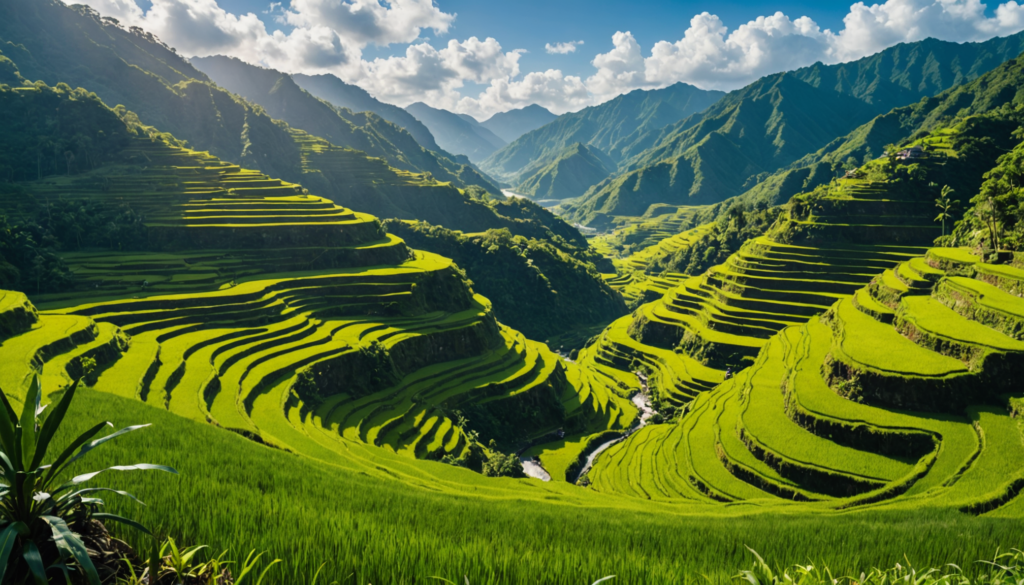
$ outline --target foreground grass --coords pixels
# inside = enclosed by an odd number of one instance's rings
[[[82,391],[63,432],[71,436],[100,419],[112,420],[116,426],[151,422],[154,426],[128,441],[111,443],[92,464],[159,461],[179,469],[180,478],[108,475],[107,483],[129,489],[149,505],[131,510],[133,515],[162,535],[170,534],[182,542],[205,543],[213,550],[230,549],[238,558],[254,548],[286,561],[267,576],[267,583],[308,583],[322,562],[328,562],[319,582],[349,584],[437,583],[432,576],[474,583],[517,583],[578,584],[617,574],[616,583],[652,583],[727,582],[751,562],[748,545],[781,566],[811,563],[830,567],[834,574],[855,574],[874,566],[887,567],[909,559],[916,566],[960,565],[968,573],[981,570],[974,562],[1021,544],[1024,532],[1018,520],[977,518],[942,509],[818,516],[772,512],[729,517],[730,508],[699,508],[717,516],[679,514],[677,509],[651,503],[649,512],[616,507],[621,500],[609,497],[607,507],[551,502],[554,493],[536,481],[520,480],[522,498],[483,498],[437,492],[347,471],[257,444],[236,435],[132,401],[97,392]],[[150,546],[141,537],[127,534],[135,546]]]

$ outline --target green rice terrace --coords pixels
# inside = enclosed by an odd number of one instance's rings
[[[737,198],[702,207],[653,203],[642,217],[613,217],[614,231],[588,239],[546,211],[492,198],[484,190],[392,168],[384,161],[272,120],[275,139],[244,122],[245,160],[270,140],[288,141],[292,183],[211,155],[146,125],[123,105],[111,109],[85,90],[31,84],[0,54],[0,99],[0,242],[0,534],[0,583],[95,585],[489,584],[670,583],[996,585],[1024,576],[1024,283],[1022,106],[1003,105],[918,127],[882,157],[831,167],[832,174],[778,207]],[[616,312],[582,323],[587,289],[542,264],[555,257],[596,283]],[[142,32],[76,7],[96,27],[113,29],[126,56],[141,42],[170,64],[181,58]],[[555,330],[550,347],[509,325],[503,301]],[[452,247],[422,250],[412,225]],[[460,222],[487,229],[463,234]]]
[[[45,394],[61,389],[82,373],[83,360],[95,360],[92,387],[138,399],[195,420],[207,421],[288,450],[325,449],[307,437],[306,425],[334,430],[338,438],[382,446],[413,458],[462,457],[469,449],[462,411],[491,422],[481,435],[508,448],[563,427],[594,431],[629,427],[636,412],[617,386],[584,375],[540,345],[494,322],[487,300],[468,293],[448,259],[409,250],[400,239],[383,232],[376,218],[340,207],[299,187],[221,162],[208,155],[139,138],[123,154],[129,160],[145,160],[144,168],[128,165],[39,185],[37,196],[92,197],[132,207],[145,218],[150,252],[121,254],[82,252],[66,256],[85,290],[37,296],[40,315],[30,329],[4,344],[6,367],[0,385],[16,399],[41,366]],[[529,423],[512,419],[519,404],[530,404],[542,412]],[[310,395],[293,387],[300,372],[314,380]],[[353,376],[361,382],[328,389],[323,381]],[[90,192],[101,182],[100,195]]]

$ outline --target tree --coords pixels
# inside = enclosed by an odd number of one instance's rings
[[[1000,219],[996,205],[993,197],[989,196],[982,205],[979,206],[978,211],[980,217],[988,229],[990,238],[990,243],[993,251],[998,251],[1000,247],[999,237],[1000,233]]]
[[[935,199],[936,205],[940,210],[940,212],[934,221],[942,221],[942,235],[946,236],[946,221],[952,218],[952,210],[957,206],[958,202],[950,197],[955,191],[947,185],[942,187],[940,198]]]
[[[891,175],[895,175],[897,167],[897,158],[899,151],[898,147],[894,144],[889,144],[884,147],[885,155],[887,159],[886,171]]]

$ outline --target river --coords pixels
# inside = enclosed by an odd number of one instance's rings
[[[596,459],[598,455],[613,445],[625,439],[638,430],[646,425],[649,420],[655,413],[648,398],[649,388],[648,390],[647,379],[643,374],[637,373],[637,376],[641,383],[642,391],[634,395],[631,400],[637,407],[641,414],[639,421],[621,436],[617,438],[611,439],[597,447],[588,457],[586,463],[577,477],[581,477],[589,471]]]

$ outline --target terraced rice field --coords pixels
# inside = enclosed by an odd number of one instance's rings
[[[623,258],[613,258],[616,273],[602,275],[606,282],[621,293],[629,304],[644,300],[654,300],[686,279],[686,275],[670,272],[650,273],[650,263],[658,257],[670,256],[677,251],[686,249],[711,229],[709,224],[666,236],[658,242],[637,251]],[[592,240],[592,245],[600,251],[602,247]]]
[[[700,394],[678,424],[650,426],[602,455],[589,477],[598,491],[654,498],[690,498],[725,501],[803,501],[814,507],[841,509],[884,502],[903,507],[928,502],[976,514],[987,513],[1015,501],[1024,484],[1024,446],[1018,421],[1010,415],[1024,369],[1024,334],[1021,329],[1024,300],[1006,291],[1015,285],[1005,276],[991,284],[993,270],[1023,278],[1024,272],[1012,266],[985,264],[965,250],[934,249],[897,265],[892,272],[902,287],[893,288],[882,275],[807,323],[785,327],[766,342],[752,365],[712,391]]]
[[[484,446],[493,437],[505,451],[525,447],[562,427],[584,435],[629,427],[637,414],[626,393],[611,380],[595,377],[495,321],[488,300],[472,294],[447,258],[408,249],[399,238],[383,233],[376,218],[340,207],[303,189],[189,150],[139,139],[125,155],[128,160],[145,159],[145,167],[106,168],[95,174],[41,186],[41,195],[88,196],[109,205],[127,204],[143,212],[149,237],[149,250],[124,254],[95,251],[66,256],[82,286],[78,291],[35,298],[41,313],[22,295],[7,292],[0,300],[0,323],[8,330],[0,349],[4,364],[0,386],[17,401],[34,373],[41,373],[46,393],[57,391],[84,374],[95,389],[138,400],[195,421],[208,422],[280,448],[329,460],[346,456],[352,444],[371,445],[405,457],[433,459],[464,454],[477,431]],[[301,375],[312,381],[312,387],[295,387]]]

